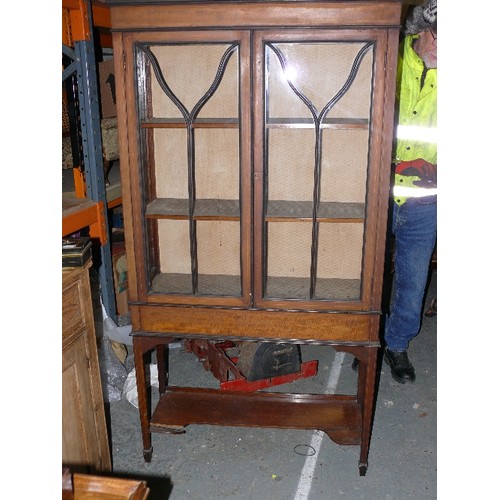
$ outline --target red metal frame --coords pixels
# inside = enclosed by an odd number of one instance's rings
[[[251,392],[291,382],[297,380],[311,377],[317,375],[318,361],[314,360],[303,363],[301,363],[299,372],[249,382],[236,366],[239,357],[230,354],[231,349],[236,348],[236,344],[230,341],[219,342],[206,340],[185,340],[185,347],[186,351],[191,352],[203,363],[205,369],[211,372],[220,382],[220,390],[241,391]]]

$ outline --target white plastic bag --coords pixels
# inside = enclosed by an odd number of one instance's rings
[[[134,406],[138,409],[138,398],[137,389],[136,372],[135,367],[128,375],[123,387],[123,393],[128,401]],[[152,386],[159,387],[158,376],[158,369],[156,364],[150,364],[150,382]]]

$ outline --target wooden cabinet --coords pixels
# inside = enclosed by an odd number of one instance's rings
[[[62,442],[62,462],[76,470],[79,465],[83,471],[104,471],[111,470],[111,464],[98,359],[88,268],[90,263],[84,267],[63,269],[62,274]]]
[[[349,403],[328,398],[329,405],[353,406],[345,412],[338,433],[332,421],[329,435],[337,441],[362,445],[361,464],[365,469],[371,420],[386,230],[392,136],[396,57],[401,3],[397,1],[358,1],[143,2],[110,1],[115,55],[123,197],[129,271],[129,288],[139,386],[144,352],[174,337],[325,343],[356,354],[361,362],[358,395]],[[146,457],[150,456],[149,431],[175,427],[197,420],[196,415],[169,420],[165,410],[160,422],[144,408],[141,414]],[[215,394],[167,389],[163,399],[175,396],[194,401],[209,396],[212,406]],[[232,425],[244,419],[242,411],[220,423]],[[251,425],[271,425],[269,419],[253,416]],[[272,396],[262,405],[273,406]],[[248,395],[249,408],[256,402]],[[306,426],[295,421],[292,427]]]

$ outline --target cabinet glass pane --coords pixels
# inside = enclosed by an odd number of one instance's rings
[[[366,197],[368,150],[368,143],[369,135],[368,130],[342,130],[324,129],[323,134],[321,172],[321,193],[320,202],[364,203]]]
[[[199,129],[195,130],[196,146],[195,158],[196,168],[196,199],[218,199],[239,200],[239,179],[240,175],[239,164],[239,131],[234,129]]]
[[[372,62],[373,57],[372,48],[364,43],[342,42],[306,43],[272,43],[267,49],[269,105],[269,118],[311,118],[311,114],[306,103],[297,98],[292,86],[305,96],[310,103],[319,113],[325,108],[331,99],[335,97],[335,102],[328,114],[328,118],[361,118],[368,119],[370,114],[371,96],[366,90],[371,86]]]
[[[339,300],[359,299],[360,289],[363,239],[363,225],[346,223],[339,224],[331,223],[324,223],[319,226],[318,251],[318,264],[315,296],[320,299],[328,299],[334,297]]]
[[[188,164],[186,142],[187,144],[187,134],[185,129],[162,129],[154,129],[154,154],[156,194],[153,196],[159,198],[174,198],[187,199],[189,191],[188,188]]]
[[[363,225],[357,224],[341,223],[343,224],[325,223],[319,226],[318,265],[314,298],[321,299],[351,300],[359,298],[363,236]],[[310,295],[311,236],[312,223],[277,222],[268,224],[267,232],[268,248],[268,266],[266,296],[273,298],[298,299],[308,299]]]
[[[151,281],[150,291],[157,293],[241,296],[240,187],[241,165],[241,148],[239,48],[238,43],[192,43],[136,44],[138,66],[137,81],[141,126],[142,184],[146,192],[145,217],[154,222],[143,225],[147,234],[149,277]]]
[[[206,295],[241,295],[240,270],[240,233],[239,222],[201,221],[197,223],[198,238],[199,272],[199,292]]]
[[[314,179],[313,172],[315,148],[315,137],[314,130],[310,129],[284,128],[277,128],[268,130],[268,174],[267,179],[269,200],[313,201]]]
[[[308,299],[310,291],[311,236],[312,224],[305,222],[300,223],[288,222],[273,222],[267,224],[267,239],[268,243],[266,296],[273,298],[283,298],[290,299],[295,298]]]
[[[196,168],[196,200],[203,199],[220,199],[239,200],[239,133],[237,129],[195,129],[194,136],[196,146],[194,163]],[[156,129],[154,133],[155,155],[155,163],[157,167],[155,171],[156,198],[178,198],[185,199],[189,198],[188,178],[189,178],[186,142],[186,129]]]
[[[268,200],[295,200],[312,201],[314,190],[315,130],[291,128],[280,128],[268,130]],[[367,174],[368,142],[368,130],[341,130],[325,129],[323,133],[321,167],[321,202],[365,202]]]
[[[198,221],[196,225],[196,236],[198,256],[197,289],[199,294],[208,295],[240,296],[241,292],[239,248],[240,244],[239,223],[233,222],[224,222]],[[189,222],[180,220],[159,220],[158,224],[159,256],[160,273],[154,278],[151,291],[159,293],[170,293],[191,294],[193,285],[191,268]]]
[[[211,91],[210,99],[201,107],[198,118],[214,119],[215,118],[226,119],[231,117],[235,119],[239,116],[238,71],[238,56],[234,52],[224,57],[226,53],[232,46],[228,44],[217,44],[186,44],[156,45],[151,47],[151,52],[156,58],[166,83],[177,100],[188,112],[192,112],[206,94]],[[182,118],[183,114],[173,99],[166,94],[158,79],[154,77],[151,84],[152,113],[150,117],[161,118]],[[222,65],[223,77],[219,80],[221,66]],[[217,88],[212,87],[214,83],[218,84]]]
[[[158,228],[159,272],[153,280],[151,288],[151,292],[166,293],[173,293],[190,294],[192,289],[190,250],[189,227],[188,221],[182,220],[159,220],[157,224]]]
[[[373,48],[372,42],[321,41],[314,42],[266,43],[266,60],[265,83],[264,208],[264,275],[264,297],[314,300],[360,300],[368,164],[369,135],[371,116]]]

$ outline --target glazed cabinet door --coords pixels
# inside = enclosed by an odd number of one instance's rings
[[[385,58],[388,34],[382,30],[317,30],[313,32],[282,30],[274,33],[258,32],[254,39],[256,104],[255,111],[255,298],[257,307],[318,310],[371,310],[374,303],[373,280],[377,263],[377,244],[382,218],[385,225],[385,215],[378,205],[381,189],[386,189],[386,170],[381,182],[381,169],[387,169],[387,151],[382,148],[383,127],[390,132],[384,120]]]
[[[243,306],[250,303],[251,208],[250,137],[250,56],[248,32],[229,31],[219,32],[177,32],[128,33],[123,36],[125,59],[125,86],[127,94],[126,103],[136,103],[127,109],[128,129],[128,162],[130,198],[134,223],[126,228],[133,236],[135,271],[132,300],[183,304]]]

